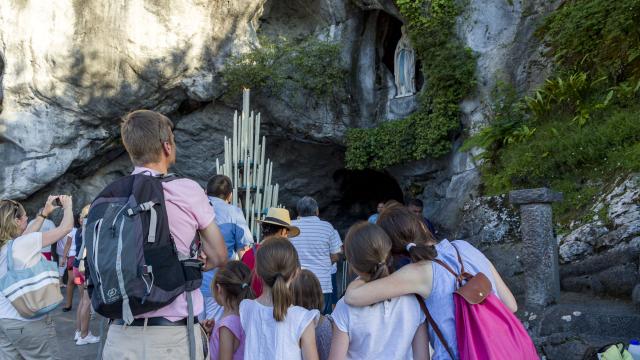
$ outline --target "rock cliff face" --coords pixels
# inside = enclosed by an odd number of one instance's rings
[[[410,113],[416,106],[415,96],[394,102],[393,55],[403,21],[392,0],[368,1],[327,0],[281,2],[265,0],[234,1],[138,0],[119,2],[97,0],[91,2],[73,1],[42,4],[31,1],[11,1],[0,3],[2,106],[0,132],[1,151],[0,196],[25,200],[33,209],[47,191],[73,190],[78,204],[87,202],[101,185],[129,169],[118,139],[118,121],[123,114],[136,108],[151,108],[168,114],[177,124],[179,158],[176,170],[203,182],[213,173],[213,159],[222,152],[222,137],[229,134],[230,116],[239,103],[222,96],[227,90],[220,77],[227,57],[259,47],[258,32],[265,36],[294,38],[315,36],[341,43],[344,66],[349,70],[348,96],[333,104],[314,103],[302,90],[292,87],[286,99],[263,96],[255,88],[252,107],[263,114],[263,132],[275,138],[286,138],[287,154],[275,172],[285,184],[284,200],[292,203],[300,194],[331,190],[344,185],[333,176],[343,169],[344,134],[348,127],[369,127]],[[549,10],[536,2],[505,4],[503,0],[473,0],[459,21],[459,34],[478,57],[478,93],[463,103],[465,126],[473,131],[485,122],[483,113],[496,78],[514,80],[523,91],[540,78],[545,66],[537,57],[537,42],[531,36],[534,20]],[[426,212],[447,233],[458,225],[463,204],[476,189],[479,181],[475,165],[469,155],[456,153],[445,159],[409,164],[389,170],[406,195],[423,197],[428,205]],[[310,173],[320,172],[326,176],[300,182],[289,163],[298,150],[309,158],[327,160],[305,162]],[[395,189],[380,189],[351,216],[362,217],[374,207],[375,198],[398,197]],[[330,214],[345,206],[342,194],[322,198],[322,205]]]
[[[468,239],[486,253],[517,295],[523,292],[519,216],[503,197],[479,197],[480,176],[472,153],[459,152],[463,139],[455,139],[451,154],[439,159],[429,159],[392,167],[383,172],[344,169],[344,134],[349,127],[370,127],[408,115],[417,108],[416,96],[395,99],[393,54],[404,22],[392,0],[91,0],[45,1],[9,0],[0,3],[0,198],[20,199],[34,212],[49,193],[72,193],[77,207],[89,202],[107,183],[131,171],[131,164],[119,140],[119,118],[130,110],[146,108],[166,113],[174,122],[179,157],[174,171],[203,183],[214,173],[215,158],[223,154],[222,138],[231,134],[232,113],[240,104],[221,79],[226,59],[260,46],[259,35],[269,38],[302,38],[312,36],[336,42],[341,45],[341,59],[348,74],[344,96],[331,103],[319,102],[294,83],[285,86],[286,96],[274,97],[258,89],[252,89],[252,108],[262,113],[262,131],[267,137],[267,155],[275,161],[274,180],[281,184],[281,201],[291,208],[303,194],[317,197],[323,215],[343,231],[356,220],[367,218],[379,200],[418,197],[425,201],[425,215],[434,222],[442,236]],[[457,23],[457,34],[477,57],[477,90],[461,103],[464,134],[472,134],[486,124],[492,89],[499,80],[513,84],[522,93],[539,85],[550,72],[550,63],[542,56],[543,48],[533,34],[539,21],[563,1],[536,0],[469,0]],[[634,289],[640,303],[640,214],[638,210],[638,175],[618,180],[612,189],[605,189],[593,210],[597,216],[559,237],[562,285],[564,290],[628,298]],[[417,88],[429,86],[418,71]]]

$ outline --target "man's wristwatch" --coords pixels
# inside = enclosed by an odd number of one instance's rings
[[[37,215],[39,216],[46,220],[47,218],[48,217],[44,215],[43,212],[41,212]]]

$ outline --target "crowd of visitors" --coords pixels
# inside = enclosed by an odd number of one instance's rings
[[[399,359],[468,359],[460,351],[453,293],[462,286],[462,278],[449,269],[464,264],[465,282],[480,273],[488,278],[490,289],[512,313],[518,308],[515,299],[491,262],[478,250],[465,241],[437,240],[435,226],[424,216],[423,202],[414,199],[405,206],[395,201],[378,203],[376,214],[349,228],[343,245],[338,231],[328,222],[321,220],[318,203],[310,196],[301,197],[296,206],[297,219],[292,220],[288,209],[270,208],[260,223],[260,243],[252,234],[241,210],[232,205],[233,184],[229,178],[219,174],[210,179],[204,191],[195,181],[170,175],[169,168],[175,162],[176,148],[170,119],[153,111],[139,110],[126,115],[121,126],[122,141],[135,167],[132,174],[107,187],[90,206],[83,207],[75,229],[71,196],[50,196],[34,220],[27,224],[27,215],[21,204],[11,200],[0,201],[0,359],[61,359],[48,304],[29,303],[29,313],[23,309],[26,297],[33,296],[33,279],[50,278],[58,285],[58,272],[43,271],[26,280],[3,282],[8,274],[32,268],[51,259],[51,245],[57,244],[61,275],[68,274],[64,312],[72,309],[73,285],[78,286],[80,301],[77,311],[75,339],[78,346],[101,341],[88,330],[91,308],[109,319],[102,355],[103,359]],[[356,277],[342,295],[336,289],[336,264],[345,260]],[[60,207],[64,214],[58,227],[47,218]],[[136,251],[122,250],[133,243],[140,245]]]

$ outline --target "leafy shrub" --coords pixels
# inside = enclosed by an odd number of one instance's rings
[[[627,78],[640,77],[640,2],[636,0],[571,0],[566,2],[548,18],[539,30],[539,35],[545,39],[550,48],[549,53],[561,67],[568,69],[577,69],[591,73],[595,77],[606,76],[615,81]]]
[[[250,52],[231,57],[224,67],[223,77],[230,90],[230,95],[240,92],[242,88],[251,88],[277,95],[281,92],[286,82],[291,82],[308,91],[320,100],[326,101],[331,99],[336,89],[344,88],[344,84],[346,72],[340,60],[340,45],[320,40],[314,37],[310,37],[301,41],[295,41],[283,39],[276,41],[271,41],[265,38],[261,38],[261,47],[257,48]]]
[[[520,98],[501,89],[496,95],[489,126],[466,141],[464,148],[484,147],[482,171],[485,192],[492,194],[506,192],[515,188],[547,186],[565,192],[565,201],[554,206],[561,222],[566,223],[587,216],[595,197],[604,185],[621,175],[640,170],[640,25],[640,3],[636,0],[583,0],[567,2],[547,19],[538,32],[550,47],[549,53],[557,63],[556,74],[530,96]]]

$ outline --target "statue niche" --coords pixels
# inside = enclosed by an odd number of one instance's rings
[[[415,84],[415,52],[411,45],[404,26],[402,28],[402,36],[397,45],[394,58],[394,71],[396,90],[396,97],[403,97],[410,96],[416,93]]]

